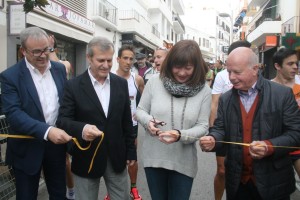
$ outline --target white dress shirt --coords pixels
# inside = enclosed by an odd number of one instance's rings
[[[97,95],[99,100],[101,104],[106,117],[107,117],[109,105],[110,97],[110,78],[109,73],[106,79],[103,84],[99,83],[93,76],[90,71],[90,67],[89,66],[88,72],[92,83]]]
[[[54,127],[58,116],[59,104],[59,100],[57,88],[51,73],[50,71],[51,65],[49,60],[48,66],[44,73],[45,74],[41,74],[38,69],[34,67],[28,62],[26,58],[25,59],[26,65],[29,70],[37,91],[42,108],[43,112],[44,118],[47,124]],[[49,129],[52,127],[49,127],[46,132],[43,139],[47,140]]]

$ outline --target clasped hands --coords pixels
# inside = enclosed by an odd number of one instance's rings
[[[249,146],[249,150],[250,156],[254,159],[261,159],[265,157],[267,155],[268,151],[268,145],[263,141],[253,141],[247,146]],[[200,146],[203,152],[204,150],[205,152],[210,151],[215,147],[215,142],[216,144],[215,138],[211,136],[204,136],[200,138],[199,143]],[[231,145],[235,145],[235,144],[228,144]]]
[[[179,136],[177,130],[171,130],[163,131],[158,127],[165,126],[166,124],[166,123],[162,121],[158,120],[153,117],[153,119],[149,121],[148,126],[148,130],[152,136],[158,136],[158,139],[162,142],[166,144],[170,144],[176,142]]]

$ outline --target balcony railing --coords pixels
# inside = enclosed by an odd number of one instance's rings
[[[133,19],[139,22],[140,20],[140,14],[135,10],[121,10],[119,13],[119,19],[122,20],[129,20]]]
[[[280,18],[273,17],[273,15],[265,13],[266,14],[264,14],[258,19],[257,20],[253,26],[249,29],[249,33],[253,31],[264,22],[267,21],[280,21]]]
[[[141,15],[135,10],[122,10],[120,11],[119,12],[119,20],[135,20],[139,23],[144,23],[150,25],[152,28],[151,32],[157,37],[160,38],[160,33],[156,28],[155,26],[154,26]]]
[[[177,21],[180,25],[185,32],[185,27],[178,14],[173,14],[173,21]]]
[[[117,21],[117,8],[112,4],[107,1],[97,1],[99,2],[95,2],[93,8],[94,6],[94,15],[100,16],[104,18],[110,22],[116,25]]]
[[[293,17],[282,24],[282,35],[284,35],[286,33],[299,33],[300,31],[300,16],[295,16]]]

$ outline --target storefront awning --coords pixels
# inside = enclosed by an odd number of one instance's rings
[[[237,27],[238,27],[242,24],[243,20],[243,18],[244,18],[246,14],[246,10],[242,10],[235,20],[234,26]]]

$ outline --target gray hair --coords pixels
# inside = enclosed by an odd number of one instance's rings
[[[33,38],[34,39],[38,39],[47,38],[48,40],[48,34],[42,29],[38,27],[28,27],[21,31],[20,35],[21,45],[22,47],[26,47],[26,42],[29,37]]]
[[[93,51],[93,47],[95,47],[99,48],[99,50],[103,51],[107,51],[111,49],[112,49],[114,53],[114,47],[113,43],[106,38],[104,37],[96,36],[98,37],[94,37],[88,44],[88,52],[87,52],[90,57],[93,57],[94,53]]]

